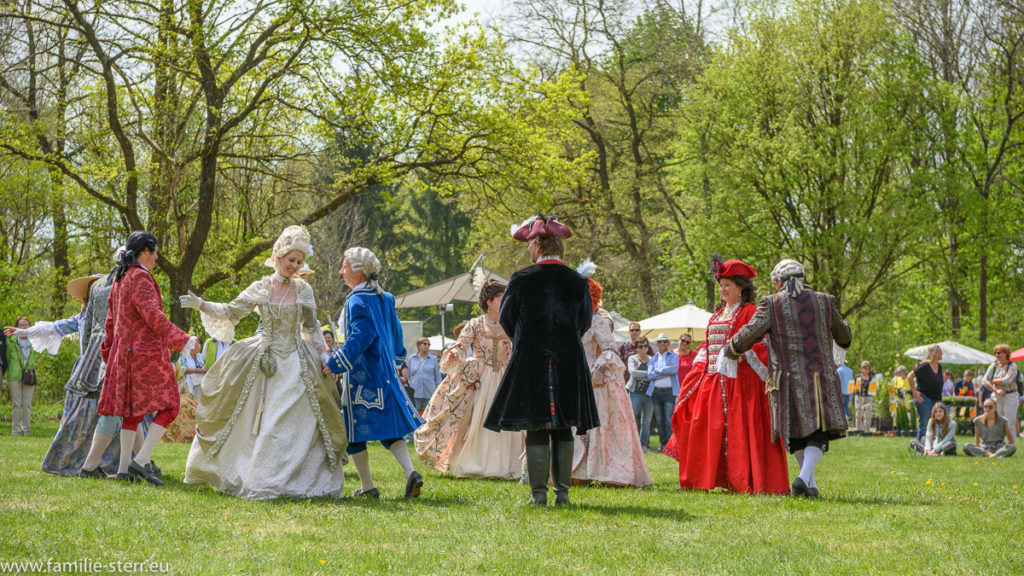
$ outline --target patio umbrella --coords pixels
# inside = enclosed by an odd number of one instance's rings
[[[671,339],[676,339],[684,333],[688,333],[697,341],[706,341],[706,328],[712,314],[692,304],[687,304],[664,313],[639,321],[643,336],[656,336],[664,332]],[[628,324],[615,331],[628,333]]]
[[[996,360],[993,355],[972,348],[951,340],[941,342],[937,343],[942,350],[942,363],[947,364],[969,365],[988,364]],[[904,355],[918,360],[922,360],[926,357],[927,349],[932,345],[924,345],[907,350]]]
[[[1011,354],[1010,359],[1012,361],[1017,361],[1024,360],[1024,346]]]

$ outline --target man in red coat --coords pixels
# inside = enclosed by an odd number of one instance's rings
[[[157,239],[150,232],[136,231],[129,236],[117,267],[110,295],[101,354],[106,364],[106,373],[97,411],[101,415],[122,417],[121,454],[117,478],[123,480],[145,480],[156,485],[163,485],[149,467],[153,449],[166,429],[177,416],[180,400],[168,349],[186,351],[198,345],[198,341],[170,322],[164,313],[160,289],[150,271],[157,262]],[[132,460],[131,453],[137,428],[145,416],[155,412],[155,416],[141,449]]]

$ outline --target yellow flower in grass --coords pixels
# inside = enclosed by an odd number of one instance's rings
[[[895,470],[892,470],[891,473],[892,474],[894,475],[896,472]]]
[[[1018,485],[1013,485],[1012,489],[1014,490],[1018,490]]]
[[[971,485],[974,487],[979,487],[979,484],[976,482],[975,482]]]
[[[930,477],[925,483],[927,485],[933,485],[933,481]]]

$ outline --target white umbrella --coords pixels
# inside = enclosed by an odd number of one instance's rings
[[[942,358],[941,363],[963,365],[968,365],[989,364],[996,359],[993,355],[972,348],[951,340],[940,342],[938,344],[942,350]],[[917,360],[922,360],[926,357],[927,349],[932,345],[924,345],[907,350],[904,355]]]
[[[706,341],[706,328],[712,314],[692,304],[687,304],[664,313],[639,321],[640,326],[644,336],[652,336],[656,337],[663,332],[671,339],[676,339],[684,333],[688,333],[697,341]],[[616,328],[616,332],[628,332],[628,324],[624,327]]]

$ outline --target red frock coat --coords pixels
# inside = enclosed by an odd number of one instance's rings
[[[723,487],[736,492],[788,494],[790,490],[785,450],[782,441],[772,441],[769,401],[765,385],[746,357],[740,359],[736,378],[728,378],[714,371],[714,364],[722,345],[750,320],[756,307],[748,303],[738,308],[732,321],[724,320],[716,313],[708,324],[708,340],[682,385],[672,420],[673,433],[665,452],[679,461],[680,486],[685,489],[710,489]],[[756,343],[752,349],[764,373],[767,352],[763,343]]]
[[[168,347],[182,351],[190,336],[172,323],[164,314],[160,290],[152,274],[140,265],[132,265],[120,282],[115,282],[109,296],[109,311],[106,319],[104,340],[101,346],[101,354],[106,364],[106,374],[97,410],[99,414],[136,418],[168,408],[178,408],[180,401]]]

